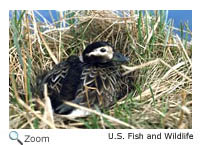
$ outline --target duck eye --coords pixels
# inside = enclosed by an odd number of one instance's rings
[[[105,48],[101,48],[100,51],[102,52],[106,52],[106,49]]]

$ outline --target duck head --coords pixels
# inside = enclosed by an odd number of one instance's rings
[[[83,55],[83,60],[85,63],[92,64],[106,64],[110,62],[112,62],[123,63],[128,62],[129,59],[121,54],[122,53],[116,52],[115,52],[113,48],[109,43],[105,42],[94,42],[86,47],[86,48],[83,52],[82,57]]]

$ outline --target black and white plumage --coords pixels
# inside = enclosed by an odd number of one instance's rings
[[[48,96],[50,97],[51,103],[55,113],[62,114],[70,114],[75,112],[74,108],[67,105],[62,102],[65,101],[70,101],[79,105],[94,108],[96,104],[100,108],[107,108],[113,105],[118,100],[125,95],[126,87],[123,82],[123,78],[119,69],[120,64],[129,61],[126,57],[119,53],[114,51],[113,47],[106,42],[96,42],[89,45],[85,49],[82,54],[83,61],[80,60],[78,56],[70,56],[67,60],[62,62],[58,64],[51,70],[45,75],[40,83],[40,91],[42,95],[44,84],[47,84],[48,92]],[[83,114],[79,116],[84,116]]]

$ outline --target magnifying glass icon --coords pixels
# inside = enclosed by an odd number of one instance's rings
[[[22,145],[24,144],[18,139],[18,133],[15,131],[11,131],[9,134],[9,138],[12,140],[16,140]]]

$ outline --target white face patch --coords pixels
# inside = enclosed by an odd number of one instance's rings
[[[108,46],[102,46],[104,47],[100,47],[96,49],[88,54],[85,55],[90,56],[101,56],[106,58],[110,60],[113,58],[113,52],[114,54],[112,47]]]

